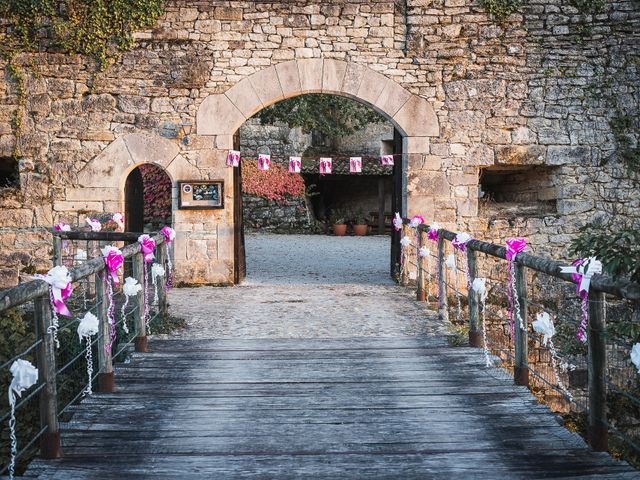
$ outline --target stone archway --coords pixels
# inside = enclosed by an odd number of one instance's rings
[[[224,158],[224,150],[233,147],[233,136],[243,123],[263,108],[288,98],[311,93],[324,93],[348,97],[373,108],[390,121],[402,137],[402,159],[397,192],[403,192],[398,199],[397,208],[404,215],[433,211],[436,193],[431,191],[434,185],[448,185],[442,171],[425,172],[425,158],[429,153],[430,137],[439,136],[439,122],[434,110],[427,100],[410,92],[394,81],[363,65],[332,59],[301,59],[284,62],[257,72],[243,79],[223,93],[207,96],[198,108],[196,120],[197,135],[214,139],[212,143],[220,161]],[[236,216],[232,209],[225,217],[233,229]],[[232,263],[234,271],[238,270],[236,263],[241,264],[237,252],[243,249],[235,245],[236,255]],[[432,182],[418,184],[418,178],[430,177]],[[394,252],[393,248],[391,256],[393,266]],[[240,234],[236,231],[234,237],[239,238]]]

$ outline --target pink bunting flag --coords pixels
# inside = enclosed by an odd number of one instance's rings
[[[324,157],[320,159],[320,164],[319,162],[320,170],[320,174],[331,174],[332,172],[332,158]]]
[[[394,156],[392,155],[382,155],[380,158],[381,165],[393,166],[394,164]]]
[[[266,171],[269,170],[270,164],[270,155],[266,154],[259,154],[258,157],[258,169],[262,171]]]
[[[301,157],[297,157],[291,156],[289,158],[289,173],[300,173],[301,171]]]
[[[230,150],[227,157],[227,166],[230,167],[239,167],[240,161],[240,151],[234,150]]]
[[[362,169],[362,158],[360,157],[350,157],[350,172],[353,173],[361,173]]]

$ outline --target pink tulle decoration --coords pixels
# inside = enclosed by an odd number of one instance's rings
[[[154,252],[155,248],[155,242],[148,234],[143,234],[138,238],[138,242],[139,242],[141,246],[141,250],[144,256],[145,263],[151,263],[155,258]]]
[[[118,271],[124,262],[124,258],[122,252],[118,248],[111,246],[107,246],[102,249],[106,268],[109,273],[114,284],[117,285],[119,284]]]
[[[511,262],[515,257],[517,253],[523,252],[527,248],[527,244],[525,239],[520,237],[516,237],[512,238],[508,238],[506,241],[506,259]]]

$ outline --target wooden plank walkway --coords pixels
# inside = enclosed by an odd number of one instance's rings
[[[537,404],[526,388],[514,386],[499,369],[485,369],[481,351],[468,348],[453,348],[434,338],[407,337],[393,338],[250,340],[157,340],[150,343],[150,354],[135,354],[130,363],[117,368],[118,393],[93,395],[77,407],[72,421],[63,426],[64,458],[56,461],[35,461],[28,475],[51,480],[297,478],[344,479],[383,478],[467,478],[506,479],[531,478],[638,478],[637,472],[624,463],[612,460],[608,455],[591,452],[580,437],[561,427],[546,407]]]

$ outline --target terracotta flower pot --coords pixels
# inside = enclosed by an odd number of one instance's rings
[[[334,224],[333,227],[333,231],[336,236],[345,236],[347,229],[347,225],[345,224]]]
[[[357,225],[353,225],[354,234],[357,236],[366,236],[368,231],[368,225],[364,224],[355,224]]]

